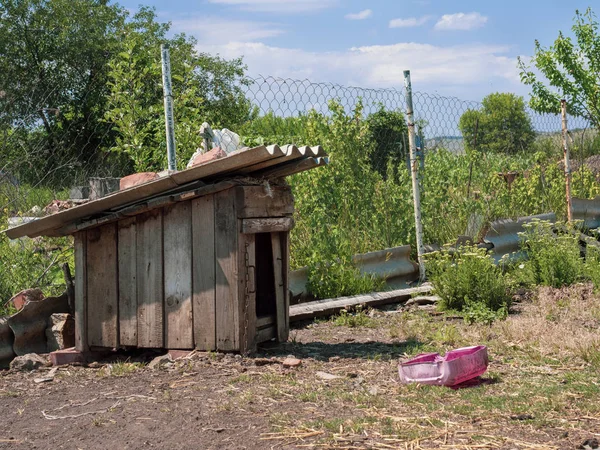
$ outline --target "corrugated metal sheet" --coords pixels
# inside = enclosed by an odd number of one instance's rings
[[[394,290],[406,288],[409,282],[417,280],[418,276],[418,265],[414,262],[410,260],[411,249],[410,245],[406,245],[352,256],[353,260],[356,265],[362,274],[375,275],[385,278],[387,290]],[[292,299],[295,303],[309,298],[307,289],[308,275],[307,267],[296,270],[289,273],[289,287]]]
[[[493,258],[497,262],[501,259],[503,255],[508,254],[511,259],[520,257],[522,253],[520,247],[521,239],[518,233],[525,231],[523,225],[534,220],[540,220],[554,222],[556,221],[556,215],[553,213],[545,213],[545,214],[523,217],[516,220],[508,219],[499,220],[491,223],[490,228],[484,238],[484,243],[493,245],[491,250]]]
[[[28,300],[21,310],[11,316],[0,318],[0,368],[7,368],[14,357],[32,353],[45,353],[49,352],[46,331],[50,322],[50,316],[55,313],[66,313],[70,312],[66,293],[58,297],[50,297],[35,301]]]
[[[50,316],[54,313],[66,313],[70,312],[68,302],[68,298],[66,293],[58,297],[49,297],[39,301],[28,301],[21,310],[8,318],[8,324],[14,336],[13,349],[14,353],[18,356],[24,355],[28,353],[47,353],[47,344],[46,329],[48,326]]]
[[[94,201],[9,229],[5,231],[9,238],[13,239],[25,236],[34,237],[42,235],[51,235],[53,231],[77,221],[95,216],[104,212],[134,204],[148,198],[182,191],[204,183],[213,183],[222,179],[243,176],[271,178],[282,177],[328,164],[328,160],[321,146],[307,147],[297,147],[293,145],[280,146],[274,145],[268,147],[262,146],[236,151],[223,158],[165,176],[159,179],[123,190]]]
[[[594,229],[600,227],[600,199],[584,199],[572,198],[573,215],[573,219],[577,221],[583,221],[583,227],[587,229]]]

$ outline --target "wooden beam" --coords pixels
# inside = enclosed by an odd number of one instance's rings
[[[75,276],[75,341],[76,349],[81,352],[85,352],[89,349],[87,341],[87,271],[86,264],[87,242],[86,231],[75,233],[74,240]]]
[[[269,185],[268,189],[265,185],[257,186],[240,186],[235,188],[236,192],[238,209],[238,218],[282,217],[292,216],[294,211],[294,200],[289,186]]]
[[[292,217],[282,217],[280,218],[248,218],[242,220],[242,233],[247,234],[263,233],[282,232],[291,230],[294,225],[294,221]]]
[[[271,234],[272,251],[274,278],[274,287],[276,303],[277,331],[278,342],[287,342],[289,330],[289,325],[286,321],[286,309],[284,289],[283,276],[282,251],[280,235],[277,231]]]
[[[335,314],[341,310],[346,308],[355,307],[359,305],[375,306],[393,303],[399,303],[404,302],[411,298],[414,294],[419,294],[431,292],[432,288],[431,284],[427,283],[416,287],[391,291],[330,299],[318,300],[290,306],[290,321],[292,322],[311,319]]]

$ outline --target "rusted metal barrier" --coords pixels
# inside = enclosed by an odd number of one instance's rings
[[[410,259],[411,249],[410,245],[406,245],[353,256],[353,260],[356,265],[362,274],[373,275],[379,276],[385,279],[386,285],[386,290],[394,290],[406,288],[409,282],[417,280],[419,276],[419,269],[417,264]],[[308,271],[306,267],[290,272],[289,287],[291,293],[291,297],[292,303],[297,303],[311,299],[307,289],[308,275]]]
[[[509,259],[517,259],[523,256],[523,252],[521,248],[521,240],[519,233],[526,231],[523,225],[536,220],[548,221],[552,223],[556,221],[556,215],[553,213],[546,213],[537,215],[518,218],[517,220],[507,219],[498,220],[491,223],[488,231],[483,239],[483,243],[491,246],[490,250],[493,257],[497,264],[504,255],[509,255]]]
[[[583,228],[588,229],[600,228],[600,198],[592,199],[586,199],[572,198],[573,218],[576,221],[582,221]]]

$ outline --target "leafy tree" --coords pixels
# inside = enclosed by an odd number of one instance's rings
[[[184,168],[189,158],[198,146],[200,139],[198,132],[202,123],[207,120],[213,128],[227,127],[234,130],[251,116],[251,105],[244,95],[242,86],[247,84],[241,59],[226,61],[218,57],[196,53],[196,41],[182,34],[168,40],[169,24],[157,23],[154,9],[143,7],[123,27],[121,50],[112,57],[108,64],[110,92],[105,120],[113,125],[119,135],[112,150],[129,155],[137,171],[163,169],[166,165],[166,143],[163,110],[163,94],[161,82],[161,63],[160,44],[169,43],[174,97],[175,132],[179,168]]]
[[[126,11],[115,5],[109,5],[107,0],[3,0],[0,4],[0,114],[0,131],[6,139],[0,145],[0,154],[5,165],[13,165],[10,171],[31,182],[42,180],[47,184],[62,184],[66,173],[76,167],[91,163],[98,155],[97,150],[110,129],[100,121],[103,114],[106,78],[106,56],[117,44],[116,31],[122,27]]]
[[[463,135],[467,151],[476,150],[486,152],[494,152],[512,154],[528,149],[535,139],[535,133],[532,127],[531,121],[525,109],[525,103],[523,98],[511,93],[494,93],[485,97],[482,102],[482,108],[478,110],[469,109],[460,117],[459,128]]]
[[[563,98],[567,100],[568,109],[571,114],[582,117],[590,121],[597,128],[600,124],[600,87],[598,75],[600,71],[600,38],[596,16],[589,7],[584,13],[576,11],[575,22],[572,28],[575,40],[560,32],[553,45],[548,48],[544,48],[537,39],[535,43],[535,53],[531,61],[534,67],[541,73],[542,77],[535,73],[525,61],[519,58],[519,66],[521,70],[521,81],[532,88],[530,106],[535,110],[542,113],[558,113],[560,109],[560,100]]]
[[[402,112],[396,111],[388,111],[381,105],[379,110],[369,115],[366,120],[371,140],[375,143],[374,151],[369,154],[370,163],[372,168],[377,171],[385,178],[389,161],[396,167],[406,159],[408,152],[408,130],[405,118]]]

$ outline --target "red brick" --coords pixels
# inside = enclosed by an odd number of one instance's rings
[[[227,153],[219,147],[215,147],[207,153],[199,154],[195,156],[190,167],[192,167],[207,163],[208,162],[222,158],[227,156]]]
[[[21,291],[17,294],[10,300],[15,308],[18,310],[22,309],[26,302],[31,301],[39,301],[43,299],[44,295],[40,289],[29,289]]]
[[[134,186],[152,181],[160,177],[156,172],[140,172],[142,173],[137,173],[124,177],[120,179],[120,191]]]
[[[85,354],[81,352],[72,347],[67,349],[55,351],[50,353],[50,359],[53,366],[65,365],[77,363],[85,363],[86,359]]]

